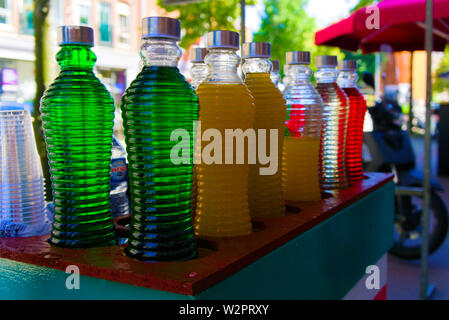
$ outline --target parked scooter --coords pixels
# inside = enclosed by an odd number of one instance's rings
[[[423,188],[423,173],[415,168],[415,155],[408,132],[401,130],[401,109],[396,100],[390,97],[384,97],[381,102],[377,102],[375,106],[368,109],[373,121],[373,131],[364,133],[364,163],[365,171],[392,172],[395,177],[396,186],[412,188]],[[421,221],[423,201],[420,195],[405,195],[397,191],[395,198],[395,242],[389,253],[404,259],[416,259],[420,257],[421,238],[422,228]],[[436,251],[444,242],[448,229],[448,211],[437,191],[443,191],[443,187],[433,178],[431,184],[431,211],[429,241],[429,253]],[[374,80],[371,74],[364,74],[363,81],[374,88]]]

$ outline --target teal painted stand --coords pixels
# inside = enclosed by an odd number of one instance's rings
[[[258,254],[245,254],[240,260],[245,260],[238,266],[238,259],[227,266],[220,262],[220,269],[212,272],[201,271],[205,276],[198,285],[188,279],[178,289],[171,287],[167,290],[153,289],[159,285],[156,280],[142,281],[142,285],[131,285],[124,272],[120,275],[120,269],[130,269],[137,274],[150,277],[156,272],[157,264],[145,264],[128,260],[122,256],[118,267],[112,267],[104,261],[91,262],[105,270],[115,268],[118,273],[114,273],[115,281],[110,281],[111,275],[98,273],[93,276],[80,275],[80,290],[70,290],[66,288],[66,280],[69,274],[65,273],[63,265],[56,265],[57,269],[44,266],[43,259],[52,259],[49,255],[32,258],[34,256],[9,253],[7,246],[2,242],[0,258],[0,299],[342,299],[365,274],[366,267],[376,263],[387,251],[393,243],[393,235],[394,185],[390,176],[375,174],[371,178],[380,180],[363,191],[365,195],[354,201],[346,201],[344,208],[332,213],[331,202],[326,198],[320,206],[324,208],[322,216],[312,215],[309,220],[301,222],[304,227],[314,221],[314,225],[294,237],[291,231],[262,246],[267,253],[258,247]],[[163,265],[169,279],[171,271],[192,270],[196,263],[174,263]],[[248,239],[250,244],[256,242],[257,237],[269,238],[271,234],[267,225],[266,229],[256,233]],[[308,208],[306,204],[298,204],[301,209],[297,216],[307,216]],[[193,294],[182,294],[184,284],[191,284]],[[213,254],[206,254],[202,261],[203,265],[213,259]],[[300,218],[284,217],[299,224]],[[241,244],[245,247],[245,242],[242,236]],[[220,245],[215,254],[220,255]],[[25,247],[16,251],[28,251]],[[148,273],[140,269],[148,267]],[[231,253],[226,259],[232,260]],[[281,229],[286,230],[287,223]],[[79,267],[83,275],[83,267]],[[83,255],[90,254],[87,250]]]

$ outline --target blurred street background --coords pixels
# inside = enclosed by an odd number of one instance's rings
[[[10,100],[27,105],[31,112],[36,93],[34,21],[35,3],[48,3],[48,32],[47,51],[48,67],[45,73],[44,85],[50,84],[59,70],[54,58],[58,49],[56,42],[56,28],[61,25],[88,25],[94,28],[96,44],[93,51],[97,54],[96,72],[113,96],[117,104],[116,134],[122,142],[120,111],[118,107],[124,91],[140,70],[141,65],[139,53],[142,17],[154,15],[164,15],[182,19],[183,38],[180,44],[185,51],[179,66],[185,76],[189,79],[189,47],[204,44],[204,34],[209,30],[225,28],[239,31],[240,24],[239,0],[198,1],[179,5],[174,0],[0,0],[0,101]],[[412,85],[413,95],[414,131],[422,134],[425,98],[425,52],[415,52],[412,57],[409,52],[366,54],[343,51],[336,47],[314,46],[314,35],[316,31],[344,17],[358,8],[376,2],[364,0],[320,0],[316,1],[298,0],[248,0],[247,5],[245,41],[271,41],[273,59],[281,59],[281,67],[285,59],[285,52],[289,50],[310,50],[312,55],[335,54],[341,59],[355,58],[359,60],[359,73],[369,72],[380,76],[375,93],[360,83],[371,104],[382,95],[384,90],[397,90],[399,102],[407,118],[409,103],[411,67],[413,63]],[[449,101],[448,80],[435,77],[433,88],[435,103]],[[449,70],[449,51],[433,54],[433,68],[435,75]],[[370,129],[369,119],[366,128]]]
[[[388,284],[387,295],[388,299],[399,300],[414,300],[419,299],[420,260],[405,261],[389,254],[388,261]],[[447,237],[445,242],[436,252],[429,256],[429,283],[435,285],[436,287],[433,299],[438,300],[449,300],[449,261],[448,257],[449,251],[449,237]],[[432,175],[441,183],[445,190],[440,194],[447,207],[449,207],[449,177],[437,177],[437,171],[438,165],[437,161],[438,157],[438,146],[435,140],[431,144],[432,156],[432,163],[431,161]],[[411,140],[416,153],[416,167],[423,170],[423,159],[424,155],[422,151],[424,147],[424,142],[422,137],[416,136]]]

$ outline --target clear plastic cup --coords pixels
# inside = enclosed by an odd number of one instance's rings
[[[35,142],[31,117],[28,111],[17,107],[0,106],[0,237],[23,237],[40,235],[49,233],[51,225],[48,220],[44,198],[44,189],[42,169]]]

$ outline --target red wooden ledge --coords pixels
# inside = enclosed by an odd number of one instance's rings
[[[289,212],[287,216],[254,221],[257,231],[249,235],[230,238],[199,238],[199,258],[189,261],[173,262],[146,263],[133,260],[124,255],[124,245],[89,249],[68,249],[51,246],[47,241],[49,236],[22,238],[0,238],[0,257],[46,267],[53,268],[65,271],[67,265],[77,265],[82,275],[144,287],[172,292],[187,295],[195,295],[204,290],[209,288],[320,223],[387,183],[394,177],[390,174],[380,173],[366,173],[367,179],[361,181],[344,190],[333,191],[332,196],[316,202],[306,202],[288,203],[290,208],[300,207],[300,211],[296,213]]]

